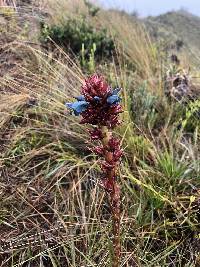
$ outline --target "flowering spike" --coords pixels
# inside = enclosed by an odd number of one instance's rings
[[[112,136],[110,130],[120,124],[119,113],[123,112],[122,107],[120,104],[121,99],[118,95],[121,89],[117,88],[113,90],[105,81],[102,76],[95,74],[86,79],[81,89],[81,96],[76,97],[77,101],[73,103],[67,103],[66,106],[72,110],[75,115],[81,115],[82,117],[80,124],[89,124],[93,126],[93,129],[88,130],[92,141],[95,141],[100,144],[90,149],[90,150],[101,158],[100,165],[102,172],[102,184],[109,197],[110,204],[113,222],[113,232],[114,238],[113,242],[114,252],[113,267],[118,267],[120,264],[120,195],[120,189],[117,180],[117,169],[119,165],[120,159],[124,152],[120,148],[120,140]]]

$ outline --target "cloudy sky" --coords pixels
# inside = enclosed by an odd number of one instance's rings
[[[139,15],[144,16],[152,15],[156,15],[167,12],[168,11],[174,10],[178,10],[181,8],[183,8],[187,10],[192,13],[200,16],[200,0],[99,0],[97,1],[105,6],[103,7],[116,7],[125,10],[129,12],[136,10],[138,11]]]

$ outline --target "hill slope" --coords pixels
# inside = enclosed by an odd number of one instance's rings
[[[179,50],[182,45],[194,55],[200,55],[200,18],[185,11],[180,11],[176,12],[169,12],[165,14],[155,17],[149,17],[144,21],[146,25],[152,36],[159,40],[164,40],[170,45],[174,48]]]

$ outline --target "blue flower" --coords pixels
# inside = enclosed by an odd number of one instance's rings
[[[119,91],[120,93],[120,88],[117,88],[113,90],[111,94],[107,99],[107,103],[111,105],[114,104],[118,104],[121,100],[121,99],[118,95]]]
[[[75,115],[75,116],[79,116],[80,114],[86,110],[89,104],[89,103],[84,100],[80,100],[78,101],[77,101],[73,103],[67,103],[65,104],[68,108],[72,109]],[[82,99],[84,98],[80,98],[78,99]]]
[[[79,101],[85,101],[85,99],[84,95],[81,95],[77,97],[74,97]]]

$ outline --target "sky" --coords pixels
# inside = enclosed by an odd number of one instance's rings
[[[183,8],[192,13],[196,15],[200,16],[200,0],[98,0],[98,2],[102,4],[105,7],[113,7],[125,10],[131,13],[132,11],[136,10],[139,14],[140,16],[157,15],[164,13],[168,11],[177,10]]]

